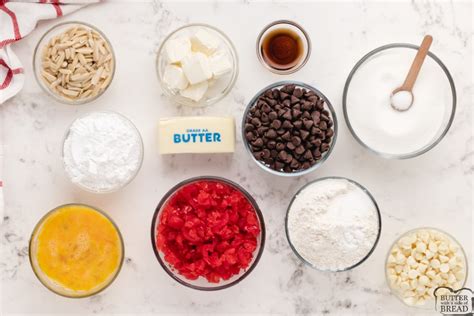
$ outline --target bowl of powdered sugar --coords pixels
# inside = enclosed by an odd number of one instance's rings
[[[63,158],[65,170],[71,181],[86,191],[97,193],[107,193],[114,192],[122,188],[132,181],[140,169],[143,159],[143,143],[140,133],[132,122],[121,114],[109,111],[101,111],[89,113],[75,120],[71,125],[66,134],[63,145]]]
[[[286,233],[290,246],[296,255],[304,262],[315,269],[323,271],[346,271],[359,265],[367,259],[375,249],[381,233],[381,218],[379,209],[372,195],[362,186],[356,182],[342,177],[329,177],[316,180],[305,185],[296,193],[289,205],[286,217]]]

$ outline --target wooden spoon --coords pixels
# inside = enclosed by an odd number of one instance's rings
[[[399,87],[392,91],[391,98],[391,105],[395,110],[400,111],[405,111],[409,109],[413,105],[414,97],[412,90],[417,78],[426,56],[432,43],[433,39],[431,35],[426,35],[423,40],[413,61],[410,69],[403,84]],[[394,95],[400,92],[405,92],[411,94],[411,99],[410,103],[406,102],[402,105],[403,101],[399,104],[394,104]]]

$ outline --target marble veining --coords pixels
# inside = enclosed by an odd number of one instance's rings
[[[472,265],[472,187],[473,165],[472,104],[473,93],[472,66],[472,4],[467,1],[413,1],[395,2],[367,1],[233,1],[140,1],[110,1],[88,7],[62,19],[86,21],[99,27],[109,38],[116,52],[118,70],[109,90],[93,104],[76,107],[59,104],[44,94],[35,81],[31,65],[33,50],[40,36],[57,21],[42,22],[32,34],[15,45],[15,50],[24,63],[27,76],[25,87],[21,93],[0,107],[0,140],[5,148],[5,213],[0,235],[1,312],[5,315],[123,314],[127,315],[156,314],[220,314],[385,315],[433,315],[434,310],[408,309],[392,295],[386,285],[384,273],[385,256],[393,240],[403,232],[418,226],[439,227],[453,234],[464,246]],[[343,120],[341,100],[345,79],[355,62],[371,49],[392,42],[419,43],[426,32],[434,36],[432,51],[442,59],[454,77],[458,95],[458,106],[455,121],[446,138],[435,148],[421,157],[400,161],[384,160],[363,149],[351,136]],[[161,197],[178,181],[197,175],[219,175],[238,182],[254,196],[264,214],[267,231],[266,247],[260,262],[250,276],[237,286],[220,292],[208,293],[187,289],[173,281],[160,267],[153,254],[149,233],[152,214]],[[240,129],[243,110],[254,94],[268,84],[285,79],[305,81],[323,91],[335,106],[339,121],[339,133],[336,147],[330,158],[320,169],[304,177],[288,179],[267,174],[250,159],[242,143]],[[301,186],[316,178],[330,175],[347,176],[366,186],[377,200],[382,213],[382,235],[375,252],[365,263],[351,271],[336,273],[318,272],[300,262],[290,249],[284,232],[284,220],[289,200]],[[81,202],[96,206],[107,211],[119,225],[125,240],[126,257],[120,275],[111,287],[92,298],[72,300],[57,296],[46,290],[34,276],[28,261],[28,241],[33,227],[43,214],[58,205],[70,202]],[[230,94],[216,105],[201,109],[178,107],[171,103],[160,90],[154,66],[156,51],[166,35],[177,27],[191,22],[212,24],[223,30],[234,42],[239,56],[240,72],[236,85]],[[139,128],[145,144],[144,165],[134,181],[120,192],[104,195],[96,195],[84,192],[69,183],[62,166],[61,148],[65,130],[75,118],[86,112],[105,109],[117,111],[129,117]],[[237,126],[237,148],[234,155],[177,155],[163,157],[158,154],[156,128],[158,118],[176,115],[234,115]],[[255,39],[265,24],[280,18],[295,19],[309,31],[313,45],[312,57],[304,68],[291,76],[279,76],[266,71],[259,63],[255,54]]]

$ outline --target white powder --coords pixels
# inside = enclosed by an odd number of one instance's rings
[[[136,129],[130,121],[117,113],[109,112],[93,112],[77,120],[73,123],[65,140],[63,151],[65,168],[72,182],[91,191],[104,193],[116,190],[127,184],[135,175],[140,167],[143,153],[141,137]]]
[[[309,185],[296,196],[290,208],[287,220],[289,239],[296,251],[307,261],[315,267],[322,270],[339,271],[353,266],[361,261],[372,249],[377,238],[379,227],[379,222],[377,210],[371,199],[360,187],[345,179],[322,179]]]
[[[377,152],[392,155],[407,155],[429,146],[441,133],[449,118],[452,102],[452,95],[448,79],[442,69],[431,57],[427,56],[425,60],[413,89],[413,105],[403,113],[392,108],[390,98],[393,90],[402,85],[417,51],[409,48],[393,48],[377,54],[365,62],[356,72],[350,84],[347,96],[347,112],[351,126],[363,143]],[[406,95],[402,94],[396,98],[406,99]],[[403,102],[407,100],[395,100]]]

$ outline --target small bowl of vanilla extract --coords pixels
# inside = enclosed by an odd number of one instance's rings
[[[267,25],[258,36],[256,46],[258,59],[264,67],[276,74],[290,74],[296,72],[305,65],[309,58],[311,53],[311,44],[309,36],[302,26],[295,22],[287,20],[278,20]]]

